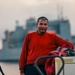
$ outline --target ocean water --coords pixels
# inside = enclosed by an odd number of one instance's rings
[[[1,66],[3,71],[5,75],[20,75],[18,63],[10,63],[4,62],[0,62],[0,66]],[[3,75],[1,73],[0,71],[0,75]]]

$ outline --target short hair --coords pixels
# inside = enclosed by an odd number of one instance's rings
[[[37,25],[40,19],[43,20],[47,20],[49,24],[49,21],[46,17],[42,16],[38,18],[37,21]]]

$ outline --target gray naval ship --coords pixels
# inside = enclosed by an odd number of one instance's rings
[[[3,47],[1,51],[0,49],[0,61],[19,61],[19,58],[22,47],[23,42],[24,38],[29,31],[36,31],[37,30],[36,25],[36,19],[34,18],[30,18],[26,20],[26,26],[25,24],[26,28],[22,27],[19,25],[19,21],[16,21],[16,27],[14,31],[10,32],[7,30],[5,32],[5,39],[3,39]],[[54,33],[54,32],[58,35],[65,39],[74,43],[75,43],[75,37],[72,37],[71,34],[70,29],[70,25],[69,20],[59,19],[61,20],[57,20],[49,21],[49,26],[48,30],[50,33]]]

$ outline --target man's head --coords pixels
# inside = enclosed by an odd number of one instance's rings
[[[45,17],[39,17],[37,21],[37,26],[39,35],[40,34],[44,34],[48,28],[48,19]]]

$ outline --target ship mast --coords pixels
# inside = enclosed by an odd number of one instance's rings
[[[59,4],[57,4],[57,19],[60,20],[59,13]]]
[[[19,24],[19,21],[17,19],[16,22],[16,28]]]
[[[63,20],[63,7],[62,6],[60,7],[58,3],[57,5],[57,19],[59,20]]]

